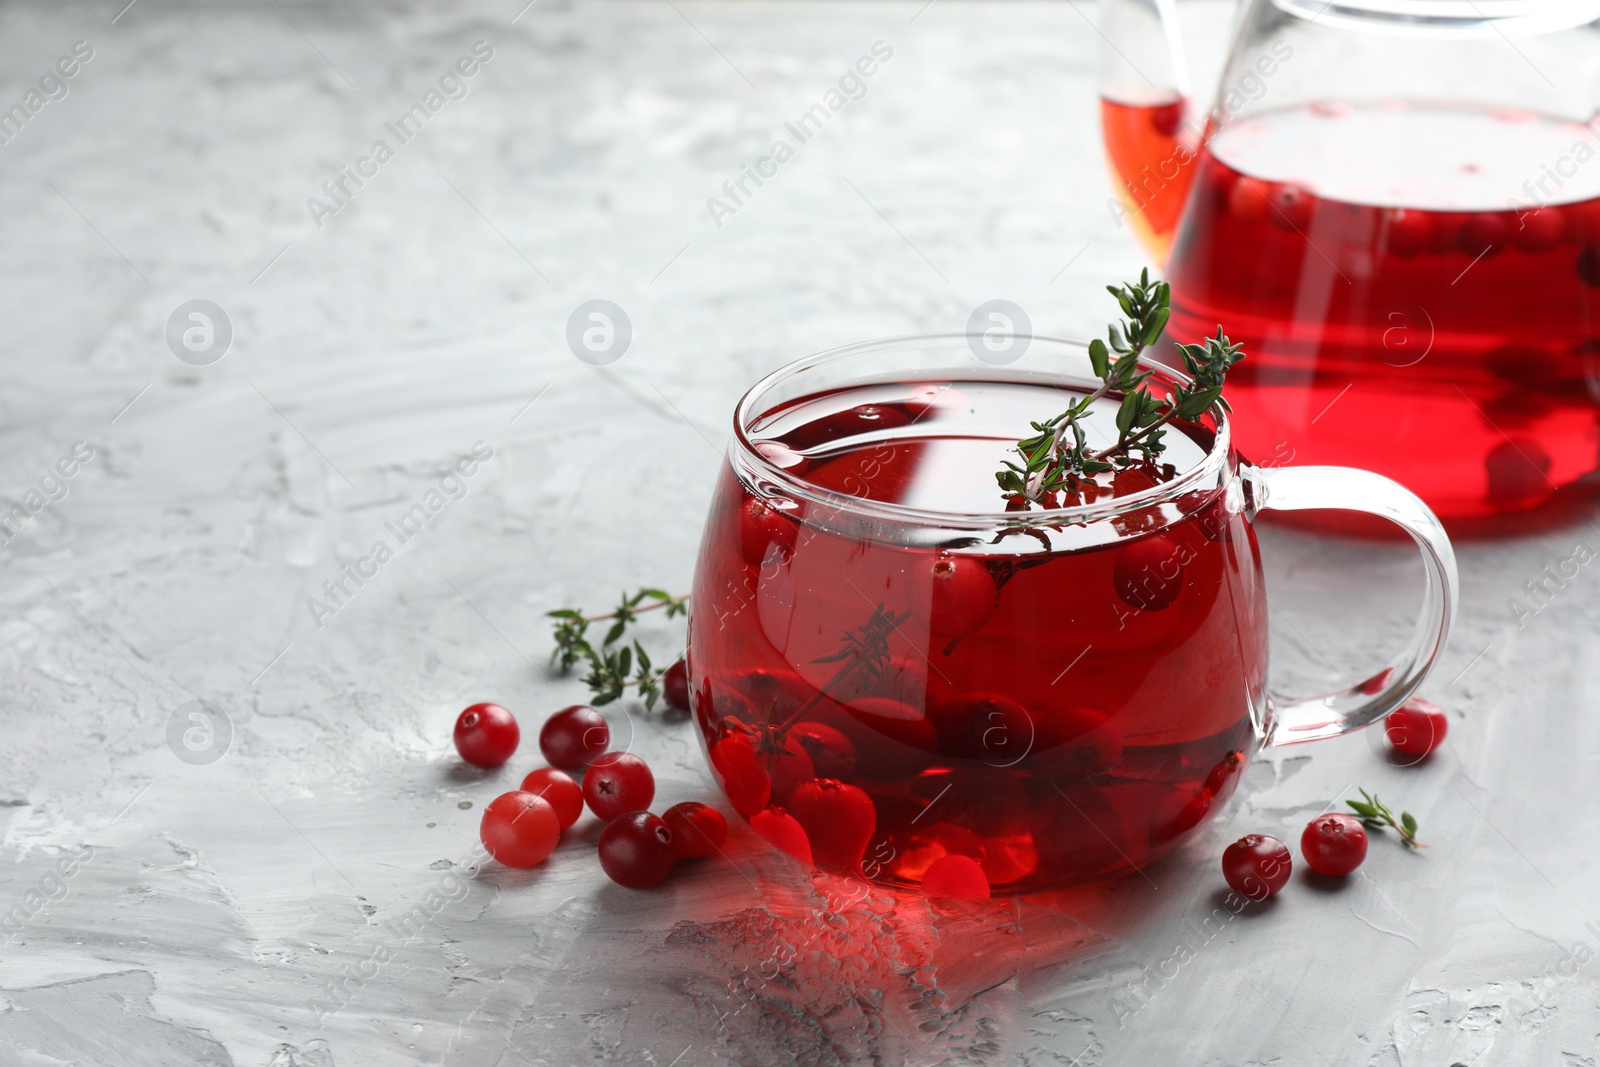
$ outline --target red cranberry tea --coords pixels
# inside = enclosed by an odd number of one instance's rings
[[[1231,792],[1257,741],[1266,659],[1266,618],[1254,532],[1217,488],[1120,510],[1108,520],[1030,529],[951,527],[939,518],[1003,511],[993,475],[1031,419],[1061,407],[1067,389],[1003,381],[959,381],[853,387],[793,399],[753,421],[756,452],[803,483],[800,491],[757,490],[730,467],[722,475],[698,562],[690,640],[691,702],[712,769],[732,805],[762,837],[806,863],[911,886],[942,859],[939,877],[979,878],[996,891],[1049,886],[1127,871],[1169,851]],[[1210,429],[1173,422],[1160,461],[1101,476],[1061,506],[1146,493],[1203,463],[1213,443]],[[880,522],[823,501],[829,493],[855,499]],[[1095,420],[1112,426],[1117,403],[1106,398]]]
[[[1415,491],[1445,519],[1473,519],[1532,507],[1594,476],[1600,454],[1595,337],[1600,329],[1600,168],[1591,129],[1532,112],[1393,103],[1361,106],[1318,104],[1265,112],[1224,125],[1202,149],[1172,257],[1173,335],[1203,334],[1221,321],[1252,355],[1227,383],[1236,445],[1258,463],[1346,464],[1388,474]]]

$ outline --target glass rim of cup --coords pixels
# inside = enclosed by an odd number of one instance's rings
[[[1080,356],[1084,373],[1074,376],[1057,367],[1036,370],[1018,369],[1015,365],[973,364],[970,344],[982,336],[965,331],[891,336],[851,343],[798,358],[764,375],[742,395],[735,408],[728,458],[736,473],[751,473],[787,497],[873,520],[912,525],[978,530],[1011,527],[1088,525],[1176,500],[1205,486],[1219,484],[1231,452],[1231,426],[1226,411],[1214,403],[1203,416],[1215,425],[1213,440],[1205,458],[1170,481],[1123,496],[1067,507],[1024,511],[948,511],[906,506],[824,489],[778,466],[754,446],[761,440],[750,436],[750,427],[775,407],[760,402],[778,387],[800,375],[839,364],[847,359],[885,351],[946,347],[968,353],[958,373],[954,358],[949,366],[925,371],[929,380],[1053,384],[1081,388],[1097,384],[1088,360],[1087,342],[1030,335],[1027,348],[1039,346]],[[906,382],[905,373],[887,373],[798,392],[792,399],[833,388]],[[1192,379],[1171,367],[1142,356],[1139,364],[1167,383],[1188,385]],[[1019,436],[1029,428],[1019,426]]]

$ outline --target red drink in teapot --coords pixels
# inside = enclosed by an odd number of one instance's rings
[[[1171,260],[1175,334],[1192,335],[1223,322],[1253,355],[1229,381],[1238,445],[1248,457],[1292,455],[1296,463],[1343,463],[1387,473],[1414,490],[1446,519],[1470,519],[1533,507],[1595,475],[1600,451],[1600,167],[1594,130],[1525,111],[1430,107],[1400,102],[1375,106],[1311,105],[1250,116],[1218,130],[1201,152]]]
[[[1172,335],[1205,333],[1220,324],[1253,355],[1229,381],[1236,443],[1256,463],[1348,464],[1386,474],[1417,492],[1445,521],[1480,529],[1590,490],[1600,476],[1600,83],[1540,73],[1588,68],[1600,22],[1594,5],[1511,0],[1491,6],[1437,3],[1423,20],[1405,0],[1250,0],[1243,4],[1213,105],[1195,104],[1188,93],[1171,0],[1107,0],[1102,27],[1102,117],[1116,191],[1113,212],[1166,266],[1173,293]]]

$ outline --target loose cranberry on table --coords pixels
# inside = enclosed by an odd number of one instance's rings
[[[534,866],[544,861],[554,849],[563,828],[553,806],[543,798],[531,792],[514,791],[500,795],[485,808],[480,825],[480,838],[489,855],[508,867],[525,868]]]
[[[1317,873],[1337,877],[1348,875],[1362,863],[1366,855],[1368,844],[1366,831],[1359,820],[1350,815],[1331,813],[1317,817],[1310,822],[1303,833],[1301,841],[1302,854],[1308,866]]]
[[[1404,755],[1419,757],[1428,755],[1442,743],[1448,731],[1448,717],[1439,707],[1425,700],[1413,697],[1388,716],[1385,722],[1385,732],[1391,746]]]
[[[691,859],[704,858],[720,850],[726,840],[728,831],[726,820],[720,812],[700,802],[689,801],[675,804],[664,813],[662,820],[671,832],[675,851],[678,858]]]
[[[1253,900],[1263,900],[1279,892],[1289,880],[1292,866],[1291,854],[1283,842],[1272,836],[1251,834],[1241,838],[1226,849],[1222,857],[1222,869],[1228,885],[1239,893]]]
[[[673,833],[662,819],[646,811],[637,811],[625,814],[611,822],[602,833],[598,846],[599,859],[604,872],[615,882],[628,888],[643,889],[656,885],[669,874],[677,858]]]
[[[540,749],[546,760],[554,767],[564,770],[576,770],[606,751],[610,744],[609,727],[603,716],[593,708],[585,706],[571,706],[551,715],[540,731]]]
[[[454,727],[454,744],[464,761],[479,767],[493,768],[503,765],[516,750],[520,739],[519,727],[513,715],[506,709],[493,703],[480,703],[468,707],[460,713]]]
[[[689,689],[686,660],[681,659],[669,666],[662,676],[662,686],[665,703],[671,708],[685,712],[690,711]]]
[[[582,788],[585,801],[596,816],[608,822],[623,814],[644,811],[654,798],[655,786],[653,775],[645,761],[632,753],[607,753],[593,761],[584,775]]]
[[[549,768],[540,768],[528,773],[521,786],[523,791],[542,796],[556,811],[562,830],[570,828],[582,814],[584,802],[581,786],[571,776],[560,770]]]

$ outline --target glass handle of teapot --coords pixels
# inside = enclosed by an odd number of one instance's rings
[[[1407,645],[1388,665],[1365,682],[1328,695],[1300,700],[1282,700],[1271,696],[1266,745],[1275,746],[1311,741],[1340,735],[1376,723],[1414,694],[1444,649],[1453,620],[1460,591],[1454,549],[1438,519],[1418,497],[1394,481],[1374,473],[1353,468],[1309,466],[1272,469],[1243,466],[1249,517],[1259,511],[1340,510],[1364,513],[1390,521],[1408,532],[1420,548],[1426,572],[1422,611]]]

